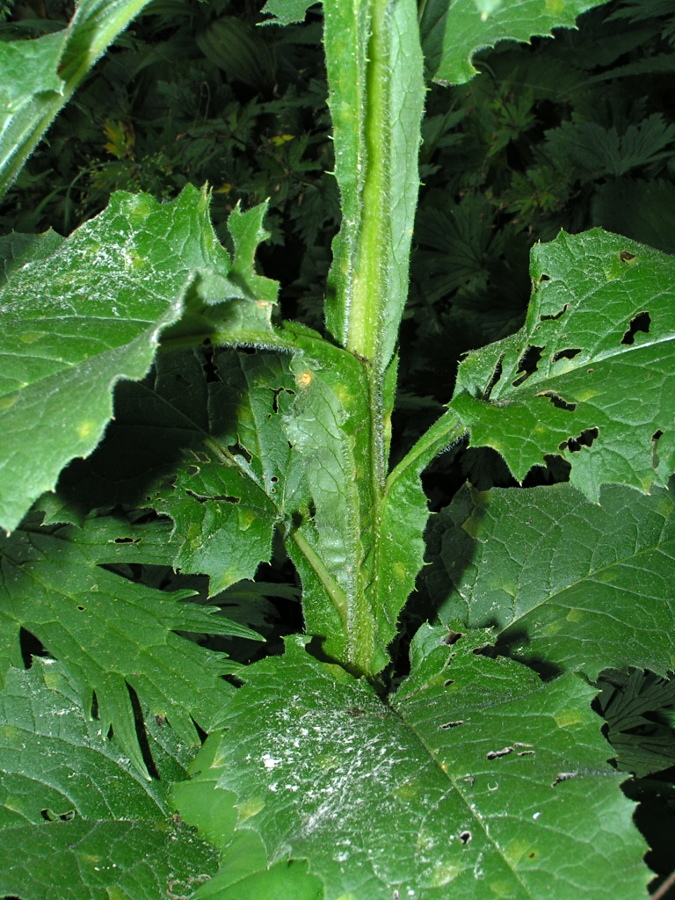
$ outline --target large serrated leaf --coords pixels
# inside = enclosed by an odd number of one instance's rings
[[[651,496],[621,486],[604,486],[600,505],[593,504],[567,484],[524,491],[494,490],[486,494],[465,487],[435,521],[429,537],[433,563],[423,576],[442,622],[459,622],[470,628],[493,626],[520,659],[542,660],[566,668],[581,668],[593,679],[603,668],[644,667],[663,674],[675,666],[672,643],[663,637],[672,633],[675,621],[672,575],[675,556],[675,514],[672,494],[655,488]]]
[[[177,739],[168,725],[148,727],[149,743],[160,779],[149,781],[140,776],[117,742],[104,739],[101,723],[86,713],[77,686],[61,662],[36,658],[30,671],[12,669],[0,694],[0,767],[3,776],[0,800],[0,893],[36,900],[54,896],[76,900],[107,900],[111,897],[124,897],[130,900],[154,900],[170,891],[192,889],[213,874],[216,864],[215,852],[188,830],[172,820],[168,789],[173,779],[183,779],[190,752]]]
[[[602,482],[625,483],[647,492],[652,484],[665,485],[675,466],[675,371],[673,349],[675,345],[674,258],[598,229],[574,237],[563,233],[553,242],[534,247],[531,268],[534,290],[524,328],[515,335],[470,354],[460,366],[455,395],[449,407],[470,429],[473,445],[490,445],[501,453],[519,481],[533,465],[543,465],[547,455],[560,454],[572,464],[570,482],[596,501]]]
[[[117,739],[142,773],[146,771],[136,732],[135,717],[127,685],[131,686],[156,715],[167,717],[182,739],[195,746],[200,742],[192,719],[208,730],[216,725],[220,709],[228,700],[233,690],[220,676],[234,669],[224,656],[204,649],[174,632],[219,633],[256,639],[257,635],[246,627],[216,616],[215,610],[181,602],[193,592],[166,593],[136,584],[103,568],[106,563],[119,562],[119,547],[130,541],[138,552],[148,531],[153,539],[170,536],[166,523],[135,527],[112,520],[93,520],[83,531],[69,526],[48,530],[18,531],[1,542],[0,626],[3,640],[2,668],[19,659],[19,629],[24,628],[36,636],[53,655],[61,659],[79,686],[85,706],[95,691],[103,733],[112,725]]]
[[[233,264],[217,240],[208,215],[208,195],[188,186],[174,202],[162,205],[147,195],[114,194],[107,209],[47,254],[29,244],[25,249],[27,260],[20,266],[12,260],[13,271],[0,291],[1,338],[0,421],[3,460],[0,469],[0,524],[9,529],[15,527],[31,502],[45,490],[53,488],[60,470],[70,458],[91,453],[112,413],[111,389],[120,378],[142,379],[151,363],[162,332],[182,315],[185,301],[206,310],[201,316],[205,336],[211,333],[218,318],[218,331],[237,332],[240,305],[227,303],[224,315],[216,304],[230,298],[241,298],[262,332],[265,318],[270,339],[274,338],[269,323],[272,283],[252,272],[253,243],[259,236],[263,209],[233,214],[236,252]],[[205,297],[200,304],[190,293]],[[213,303],[212,322],[206,320]]]
[[[81,0],[68,29],[29,40],[0,43],[0,197],[4,194],[55,116],[72,95],[90,68],[113,40],[145,6],[149,0]]]
[[[420,27],[428,77],[443,83],[462,84],[470,79],[477,71],[471,63],[471,58],[477,50],[492,46],[499,41],[507,39],[527,41],[534,35],[549,35],[553,28],[561,26],[573,27],[577,16],[588,9],[601,5],[607,0],[428,0],[422,6]]]
[[[594,691],[574,673],[545,684],[530,670],[508,659],[493,660],[474,652],[484,641],[480,637],[462,640],[450,650],[443,642],[444,630],[425,626],[413,645],[413,671],[388,707],[367,684],[308,656],[299,640],[289,640],[284,658],[269,658],[248,668],[246,684],[231,702],[218,745],[204,748],[202,806],[208,819],[214,788],[238,794],[239,828],[258,832],[270,859],[308,858],[311,871],[324,881],[326,900],[391,900],[392,895],[430,900],[498,897],[566,900],[582,891],[587,898],[611,896],[632,900],[643,891],[650,875],[640,860],[645,848],[631,821],[632,806],[619,791],[621,777],[606,765],[607,748],[590,704]],[[191,813],[194,821],[197,794],[191,793]]]

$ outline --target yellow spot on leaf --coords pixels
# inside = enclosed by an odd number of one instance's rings
[[[251,797],[238,806],[239,816],[239,823],[243,822],[259,813],[265,806],[265,800],[261,797]]]
[[[4,410],[10,408],[16,401],[18,397],[18,392],[13,392],[13,393],[0,398],[0,410]]]
[[[90,420],[86,420],[77,425],[77,432],[78,436],[82,441],[88,438],[95,432],[95,423]]]
[[[565,709],[554,715],[554,718],[559,728],[563,728],[581,724],[583,720],[583,716],[579,711],[572,709]]]
[[[313,379],[313,372],[309,370],[301,373],[297,376],[295,380],[297,385],[302,388],[306,388],[312,383]]]

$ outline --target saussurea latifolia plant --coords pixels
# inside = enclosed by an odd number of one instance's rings
[[[532,300],[521,331],[465,357],[447,410],[393,469],[388,460],[397,385],[397,340],[408,289],[409,260],[419,183],[417,163],[427,78],[459,84],[472,76],[471,53],[504,38],[523,40],[565,24],[597,2],[528,0],[324,0],[324,39],[342,220],[326,290],[324,334],[276,316],[278,285],[257,272],[253,256],[264,235],[265,206],[230,213],[230,253],[217,240],[209,218],[209,191],[187,188],[169,204],[145,195],[115,194],[106,210],[65,239],[53,233],[3,237],[0,517],[4,529],[0,614],[2,674],[0,891],[19,897],[281,897],[357,900],[643,897],[651,877],[620,771],[591,706],[601,670],[649,669],[657,679],[672,670],[673,440],[673,259],[600,229],[536,246],[531,260]],[[5,188],[98,55],[145,4],[82,0],[67,31],[0,45],[0,177]],[[433,457],[460,442],[497,449],[518,481],[556,455],[570,464],[570,482],[525,490],[478,491],[467,484],[431,523],[420,476]],[[287,637],[284,651],[245,666],[199,638],[221,634],[224,648],[262,639],[264,586],[252,581],[281,539],[301,583],[305,632]],[[433,616],[412,637],[409,675],[392,682],[402,615],[418,579],[431,602]],[[271,0],[265,10],[282,23],[302,19],[308,3]],[[41,648],[27,667],[27,646]]]

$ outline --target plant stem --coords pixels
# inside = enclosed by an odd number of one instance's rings
[[[390,77],[385,19],[389,0],[374,0],[372,5],[371,34],[368,46],[368,60],[366,74],[366,109],[364,126],[365,160],[362,200],[362,214],[357,255],[352,281],[352,292],[346,345],[348,349],[369,361],[378,369],[381,365],[379,350],[380,320],[386,298],[386,282],[387,243],[390,238],[388,224],[389,214],[389,190],[386,164],[391,162],[389,112],[387,98]]]

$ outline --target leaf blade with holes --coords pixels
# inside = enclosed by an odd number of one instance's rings
[[[199,807],[210,822],[214,788],[238,794],[239,827],[260,833],[270,863],[285,857],[308,858],[311,871],[324,880],[326,900],[348,895],[384,900],[414,890],[419,900],[442,900],[450,892],[460,900],[483,897],[487,885],[498,885],[502,894],[516,898],[568,897],[574,884],[584,883],[585,897],[604,897],[608,876],[618,897],[629,899],[643,890],[649,876],[641,861],[644,846],[631,825],[631,807],[615,788],[622,778],[605,765],[606,749],[588,702],[593,691],[573,673],[545,685],[528,669],[506,659],[493,660],[472,652],[485,643],[480,634],[449,648],[439,641],[446,631],[423,626],[414,643],[412,672],[388,708],[367,685],[305,654],[302,639],[289,640],[283,659],[267,659],[246,669],[246,683],[228,708],[224,732],[213,736],[202,752],[202,798],[192,782],[190,819],[199,825]],[[597,845],[617,854],[617,868],[598,866]],[[558,864],[561,853],[570,867],[561,877]],[[605,825],[611,828],[611,841],[604,840]],[[252,726],[263,719],[265,730]]]
[[[675,369],[672,364],[675,341],[675,305],[672,301],[675,262],[671,257],[598,229],[575,237],[562,233],[553,243],[534,247],[531,272],[535,288],[524,328],[511,337],[470,354],[460,366],[455,395],[449,407],[471,430],[471,444],[492,446],[502,454],[516,477],[521,481],[532,466],[544,464],[546,455],[559,453],[572,464],[570,481],[591,499],[597,500],[602,482],[625,483],[647,492],[651,484],[665,485],[675,465]]]

